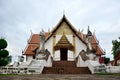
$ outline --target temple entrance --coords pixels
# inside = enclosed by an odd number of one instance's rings
[[[68,49],[66,48],[60,48],[60,60],[63,61],[67,61],[67,59]]]

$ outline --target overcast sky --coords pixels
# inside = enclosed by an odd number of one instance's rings
[[[76,29],[85,30],[82,32],[86,33],[87,31],[87,26],[89,25],[92,32],[96,31],[95,32],[95,33],[99,41],[102,48],[103,49],[105,49],[107,54],[106,55],[112,58],[111,54],[112,44],[112,40],[117,39],[120,35],[120,0],[0,0],[0,37],[5,38],[8,42],[8,48],[7,48],[14,59],[15,60],[18,55],[22,55],[22,50],[24,50],[27,44],[27,41],[31,35],[30,31],[31,29],[33,33],[38,33],[43,29],[47,32],[49,28],[51,30],[58,22],[62,17],[63,15],[64,12],[67,18]]]

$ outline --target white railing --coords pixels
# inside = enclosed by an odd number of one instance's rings
[[[45,65],[45,60],[36,60],[38,61],[33,61],[28,67],[28,74],[41,74]]]
[[[105,72],[106,72],[106,68],[104,64],[99,64],[99,62],[91,60],[87,60],[89,61],[86,61],[86,63],[88,67],[92,74],[96,73]]]
[[[43,61],[37,61],[39,60],[35,61],[33,59],[33,65],[32,63],[26,66],[22,65],[17,67],[6,67],[8,66],[4,67],[0,67],[0,74],[41,74],[43,70],[45,64],[45,60]],[[35,63],[35,64],[34,65],[34,63]]]
[[[106,71],[109,73],[120,73],[120,66],[106,66]]]
[[[95,68],[94,71],[96,73],[103,73],[108,72],[106,70],[106,66],[103,64],[102,64],[98,66],[93,67]]]
[[[94,66],[90,64],[92,63],[90,61],[86,61],[86,63],[88,67],[92,74],[94,74]]]
[[[0,74],[26,74],[27,73],[27,69],[23,68],[19,69],[21,68],[16,67],[12,68],[14,67],[1,67],[0,70]]]
[[[92,74],[97,73],[120,73],[120,66],[107,66],[104,64],[96,64],[98,65],[94,64],[96,62],[88,60],[87,63],[88,67]]]

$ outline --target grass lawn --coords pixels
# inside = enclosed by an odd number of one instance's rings
[[[23,74],[19,75],[15,74],[0,74],[0,80],[120,80],[120,73],[118,74],[113,74],[115,73],[110,74],[106,73],[99,73],[95,74],[30,74],[32,75],[28,74]]]
[[[120,75],[120,73],[96,73],[93,75]]]

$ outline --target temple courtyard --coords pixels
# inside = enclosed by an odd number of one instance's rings
[[[111,74],[107,75],[103,75],[97,74],[93,75],[89,74],[91,75],[87,74],[83,74],[75,75],[76,74],[72,75],[73,74],[68,75],[64,75],[58,74],[60,75],[56,74],[42,74],[38,75],[0,75],[0,80],[109,80],[107,79],[112,80],[120,80],[120,74],[113,74],[115,75]]]

